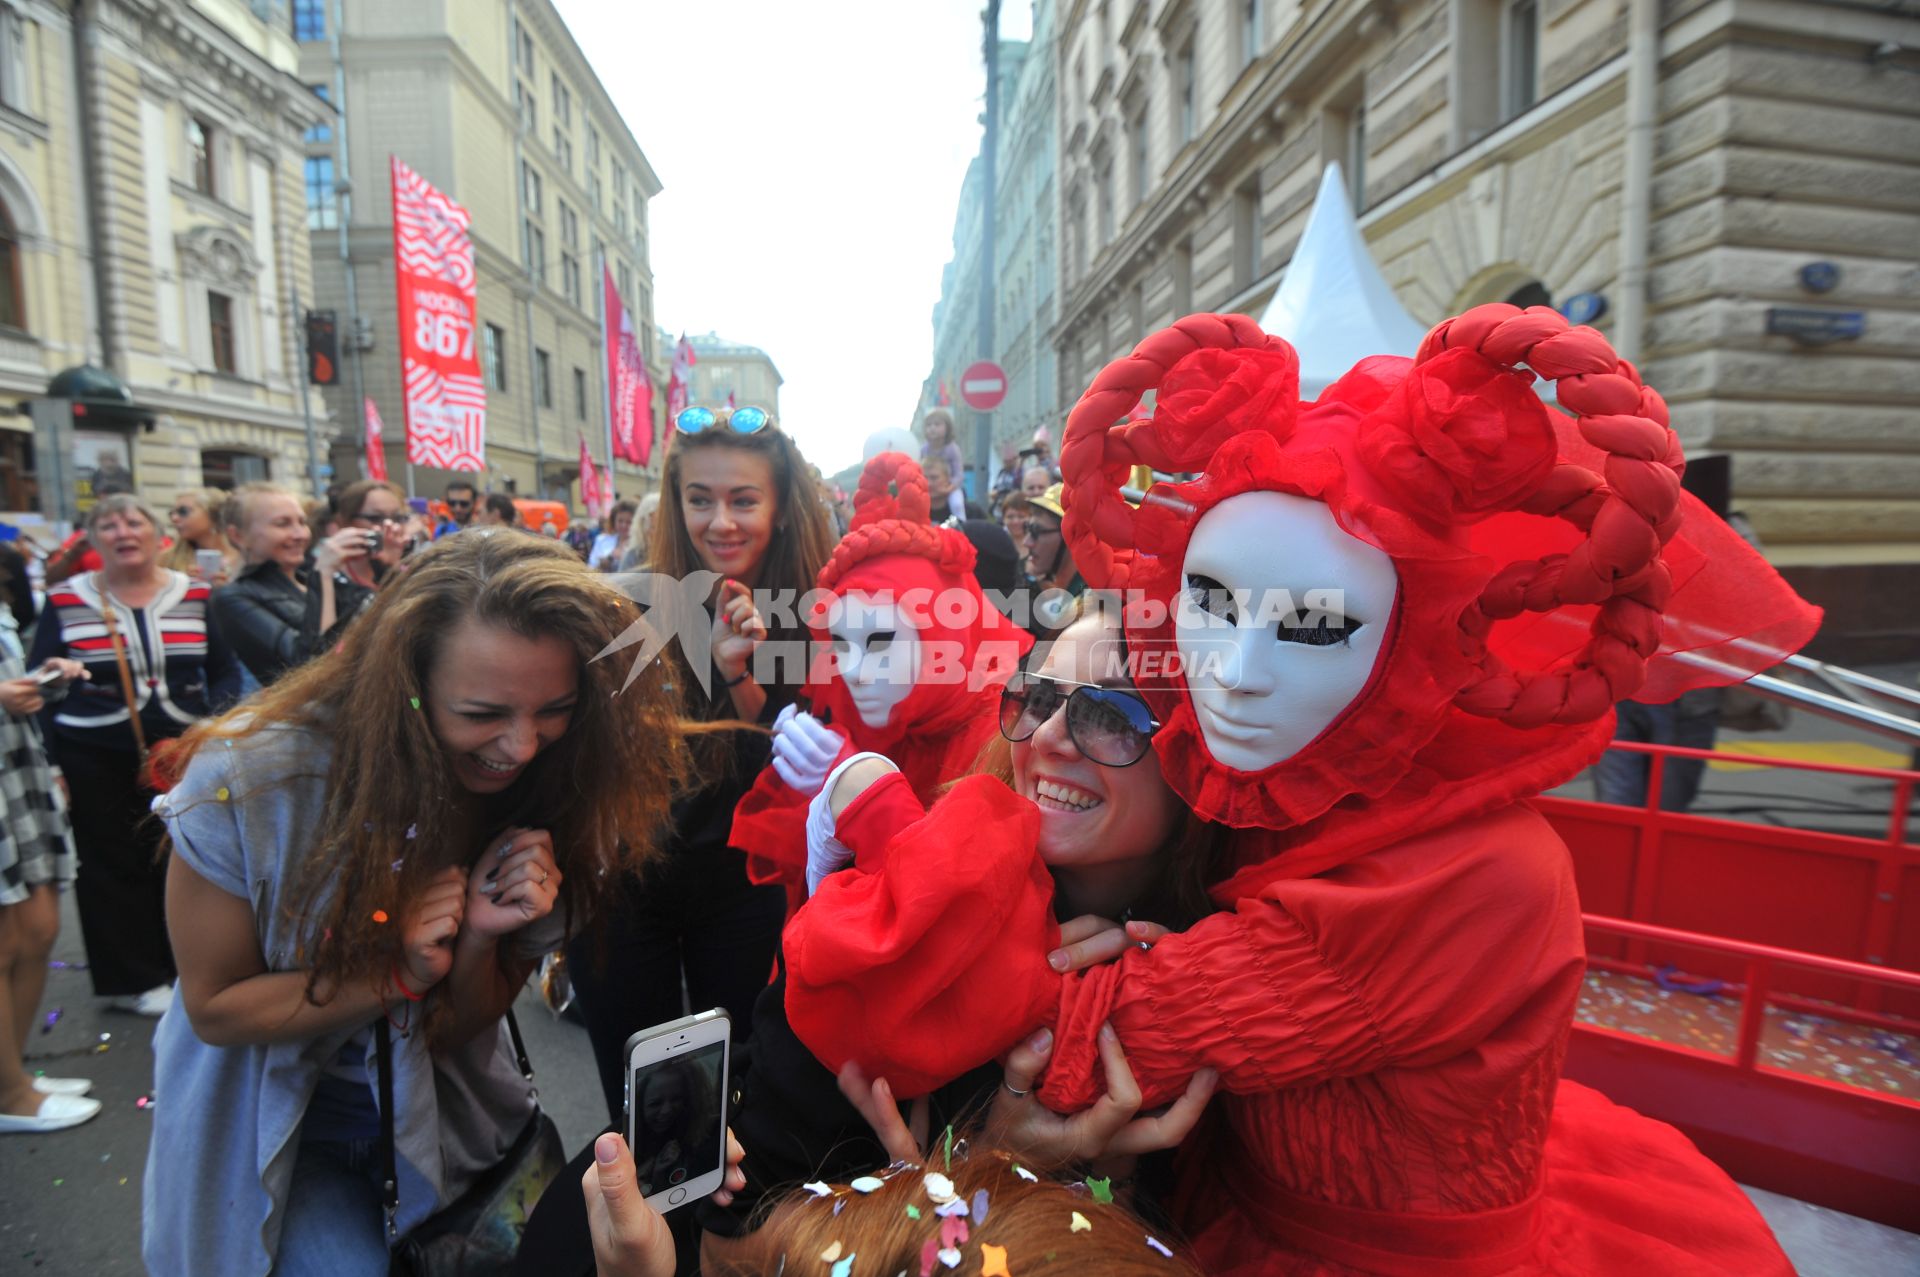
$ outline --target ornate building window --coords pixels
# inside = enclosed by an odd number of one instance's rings
[[[25,330],[27,325],[24,295],[21,247],[17,230],[11,213],[4,203],[0,203],[0,327]]]
[[[237,378],[254,376],[254,359],[258,344],[254,328],[258,321],[256,280],[261,267],[247,243],[228,227],[206,224],[176,237],[176,250],[182,276],[187,284],[188,330],[197,364]]]
[[[194,190],[211,197],[217,197],[215,173],[214,129],[199,117],[189,116],[186,123],[190,182]]]
[[[208,292],[207,299],[212,365],[218,372],[229,375],[237,375],[236,345],[233,301],[229,296],[215,292]]]
[[[294,37],[299,42],[321,41],[327,39],[326,16],[327,0],[292,0],[292,21]]]
[[[21,112],[28,111],[27,52],[23,24],[19,14],[10,6],[0,5],[0,104]]]

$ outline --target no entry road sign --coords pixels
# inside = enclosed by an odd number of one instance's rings
[[[968,406],[979,411],[990,411],[1004,400],[1007,390],[1007,380],[1003,369],[991,361],[979,361],[964,370],[961,381],[961,397]]]

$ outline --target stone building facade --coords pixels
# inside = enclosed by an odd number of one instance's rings
[[[779,416],[779,389],[783,380],[771,357],[762,348],[729,340],[713,333],[688,337],[696,358],[688,402],[690,406],[724,407],[731,395],[736,407],[757,406]]]
[[[302,408],[302,320],[293,299],[309,302],[312,292],[301,192],[301,137],[332,114],[300,84],[285,5],[271,0],[103,0],[78,7],[53,0],[9,0],[0,6],[0,338],[0,404],[15,405],[44,393],[51,373],[82,363],[106,368],[156,417],[152,429],[117,430],[77,419],[73,448],[81,473],[108,464],[129,468],[137,491],[162,504],[183,489],[270,477],[304,491],[312,486]],[[33,510],[46,497],[35,489],[46,459],[35,457],[30,424],[25,416],[0,416],[0,509]],[[325,405],[314,399],[317,429],[327,429]]]
[[[1029,46],[1008,87],[997,149],[996,222],[995,236],[997,303],[995,326],[997,359],[1007,374],[1007,396],[993,417],[995,441],[1029,439],[1037,428],[1048,430],[1057,441],[1059,419],[1057,361],[1052,338],[1058,282],[1057,252],[1059,213],[1055,172],[1058,155],[1054,0],[1035,0]]]
[[[1197,310],[1261,311],[1289,262],[1326,163],[1340,160],[1375,257],[1415,318],[1426,324],[1486,300],[1582,307],[1667,397],[1689,454],[1730,454],[1735,505],[1750,517],[1773,559],[1830,612],[1825,650],[1855,660],[1911,655],[1920,624],[1891,610],[1920,583],[1920,98],[1920,5],[1808,0],[1077,0],[1063,7],[1059,45],[1062,218],[1058,343],[1063,408],[1105,363],[1175,316]]]
[[[602,465],[606,458],[605,371],[599,336],[602,259],[611,270],[657,378],[663,353],[656,349],[647,203],[662,186],[620,113],[549,0],[463,0],[459,3],[397,4],[382,0],[295,0],[292,13],[304,83],[341,107],[341,132],[310,135],[305,151],[307,212],[320,303],[338,311],[343,334],[351,329],[347,276],[371,346],[327,393],[341,427],[333,452],[341,477],[358,477],[362,451],[361,393],[374,399],[384,421],[389,473],[400,480],[406,472],[393,265],[390,156],[396,155],[470,212],[478,281],[479,352],[487,388],[487,474],[472,477],[485,488],[568,501],[578,510],[578,449],[583,436]],[[418,467],[412,479],[421,495],[437,496],[450,474]],[[614,482],[624,492],[642,488],[642,471],[622,460]],[[665,397],[656,393],[656,436]]]

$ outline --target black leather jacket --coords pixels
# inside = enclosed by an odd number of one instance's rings
[[[212,602],[214,619],[223,637],[262,685],[270,684],[283,673],[306,660],[316,650],[307,632],[308,592],[297,586],[277,563],[265,562],[246,567],[237,579],[214,592]],[[304,581],[309,573],[303,568],[300,575]]]

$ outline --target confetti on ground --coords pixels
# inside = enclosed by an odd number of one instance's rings
[[[1147,1235],[1145,1239],[1147,1245],[1164,1257],[1173,1258],[1173,1252],[1163,1243],[1151,1235]]]
[[[136,1099],[135,1103],[137,1108],[144,1110],[150,1109],[154,1106],[155,1102],[153,1098],[150,1094],[144,1094]]]
[[[42,1035],[50,1033],[55,1025],[62,1016],[64,1011],[63,1007],[57,1006],[46,1014],[41,1029]]]
[[[1767,1005],[1760,1036],[1758,1058],[1761,1066],[1881,1093],[1911,1094],[1920,1087],[1920,1037],[1854,1025],[1840,1018],[1839,1006],[1832,1017]],[[1718,996],[1708,997],[1662,988],[1654,980],[1624,972],[1590,970],[1583,985],[1577,1018],[1584,1023],[1732,1058],[1739,1039],[1739,1025],[1744,1001],[1739,989],[1723,990]]]
[[[873,1192],[884,1186],[885,1181],[873,1176],[862,1176],[851,1181],[849,1187],[858,1192],[865,1194]]]
[[[1091,1224],[1084,1215],[1077,1211],[1072,1211],[1070,1222],[1070,1232],[1078,1232],[1091,1231]]]
[[[981,1277],[1011,1277],[1007,1264],[1007,1251],[1005,1247],[983,1243],[981,1247],[982,1255]]]
[[[84,961],[76,961],[72,962],[54,959],[49,961],[48,968],[54,970],[88,970],[88,963]]]

